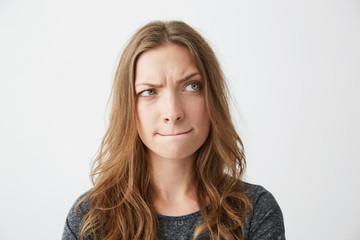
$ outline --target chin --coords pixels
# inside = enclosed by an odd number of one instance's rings
[[[194,157],[196,153],[197,149],[182,148],[170,149],[169,148],[165,151],[162,151],[157,154],[158,155],[164,158],[176,160],[180,160],[192,157]]]

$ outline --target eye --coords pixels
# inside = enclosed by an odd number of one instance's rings
[[[140,96],[150,96],[155,94],[156,93],[155,89],[147,89],[149,90],[145,90],[139,93]]]
[[[199,91],[201,87],[201,84],[198,82],[193,82],[189,84],[185,87],[186,92],[187,91]]]

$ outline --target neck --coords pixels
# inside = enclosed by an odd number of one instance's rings
[[[151,181],[153,203],[156,211],[161,214],[174,216],[187,214],[199,210],[197,199],[197,195],[195,183],[195,155],[184,159],[166,159],[148,152],[148,157]]]

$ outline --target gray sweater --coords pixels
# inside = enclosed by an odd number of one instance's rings
[[[285,240],[285,231],[282,213],[280,208],[272,194],[262,187],[260,186],[246,183],[245,185],[249,192],[249,198],[252,204],[253,211],[248,211],[245,222],[245,240]],[[200,211],[198,211],[184,216],[165,216],[158,214],[159,225],[158,236],[160,240],[192,240],[193,230],[202,218]],[[78,209],[78,215],[76,215],[74,208],[77,203],[86,193],[79,197],[72,207],[67,217],[62,238],[64,240],[75,240],[79,239],[79,232],[81,221],[81,217],[77,217],[84,215],[89,210],[88,202],[83,202]],[[210,240],[208,233],[204,232],[196,239],[201,240]]]

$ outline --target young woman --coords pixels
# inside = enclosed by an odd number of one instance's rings
[[[282,213],[273,196],[266,190],[260,186],[248,184],[241,180],[245,165],[245,160],[242,141],[236,132],[230,116],[224,79],[217,60],[212,50],[203,38],[193,29],[183,22],[174,21],[170,22],[151,22],[136,32],[123,51],[116,73],[112,93],[112,107],[109,126],[100,148],[92,174],[94,187],[78,199],[68,214],[62,239],[220,239],[285,239]]]

